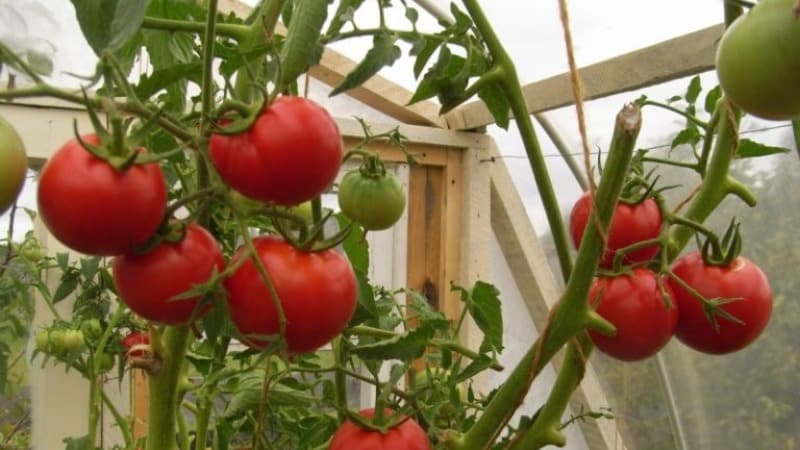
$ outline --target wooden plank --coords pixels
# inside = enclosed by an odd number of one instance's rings
[[[463,236],[461,230],[462,226],[463,184],[462,151],[452,149],[447,151],[448,160],[442,174],[441,185],[443,196],[435,207],[441,210],[442,216],[442,223],[438,241],[442,253],[440,257],[440,301],[439,308],[449,319],[456,320],[461,316],[463,306],[458,293],[451,291],[452,284],[463,285],[467,282],[462,279],[461,266]]]
[[[723,25],[719,24],[600,62],[583,68],[579,70],[586,100],[596,99],[704,72],[713,69],[716,44],[723,31]],[[568,73],[564,73],[525,85],[523,91],[529,112],[541,112],[572,104],[573,98]],[[473,129],[494,123],[494,120],[483,102],[478,100],[461,106],[445,115],[448,129]]]
[[[495,158],[491,170],[491,225],[512,272],[512,276],[525,302],[529,312],[537,329],[542,330],[550,310],[560,297],[561,291],[549,266],[543,249],[528,217],[521,199],[502,158]],[[589,420],[578,422],[589,448],[593,450],[624,450],[624,443],[614,421],[606,420]],[[593,367],[589,361],[583,380],[569,401],[573,412],[587,408],[596,411],[609,405]],[[560,353],[551,362],[558,371],[562,358]],[[495,148],[493,155],[499,154]]]
[[[439,106],[433,102],[427,101],[419,102],[412,105],[407,105],[414,93],[380,75],[376,75],[360,86],[346,92],[346,95],[356,99],[380,112],[404,123],[445,128],[445,122],[439,114]],[[308,72],[310,76],[331,87],[337,86],[344,78],[350,72],[356,67],[356,62],[327,46],[323,52],[320,63],[310,68]],[[218,9],[223,12],[234,11],[238,16],[246,17],[253,9],[237,0],[222,0],[219,4]],[[278,32],[286,32],[279,23]]]

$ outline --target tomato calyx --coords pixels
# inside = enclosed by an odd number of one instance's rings
[[[740,231],[740,224],[733,219],[721,241],[712,233],[706,239],[703,243],[701,252],[703,260],[707,265],[725,267],[729,267],[741,253],[742,247],[742,239]]]
[[[123,118],[113,101],[107,97],[101,97],[100,102],[110,123],[110,130],[103,125],[94,108],[88,107],[87,112],[94,129],[94,134],[99,138],[100,144],[96,145],[88,142],[83,138],[77,127],[77,121],[73,121],[73,128],[76,139],[83,148],[94,156],[105,161],[119,171],[124,171],[136,164],[145,164],[153,161],[153,157],[145,157],[140,149],[141,145],[157,126],[163,110],[158,110],[134,132],[127,133],[131,122]],[[90,104],[86,90],[82,89],[83,96],[86,104]]]
[[[327,222],[333,215],[333,211],[329,210],[319,222],[309,225],[305,223],[300,224],[294,223],[295,229],[292,229],[286,219],[276,216],[272,217],[273,224],[281,237],[295,247],[306,252],[321,252],[336,247],[347,239],[353,227],[352,223],[349,223],[334,235],[327,238],[324,235],[324,227]]]

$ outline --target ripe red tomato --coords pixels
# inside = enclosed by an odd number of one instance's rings
[[[747,113],[766,119],[777,120],[792,120],[800,117],[800,88],[797,81],[797,75],[800,70],[800,21],[795,15],[796,0],[761,0],[746,14],[738,18],[724,33],[717,47],[716,70],[722,90],[734,103]]]
[[[362,428],[351,421],[344,422],[335,433],[331,441],[329,450],[431,450],[433,447],[425,431],[418,423],[411,419],[407,419],[398,425],[390,429],[386,433]],[[360,415],[370,419],[374,416],[374,409],[366,409],[359,412]],[[386,409],[385,415],[388,419],[395,413],[391,409]]]
[[[121,298],[132,311],[149,320],[160,323],[172,325],[184,324],[190,321],[199,301],[199,297],[175,300],[173,298],[208,280],[215,271],[219,272],[223,270],[225,263],[221,248],[212,235],[199,225],[189,224],[182,240],[178,242],[163,242],[146,254],[126,254],[115,257],[112,265],[113,277],[118,292]],[[194,318],[201,317],[199,313]]]
[[[759,267],[744,257],[738,257],[727,267],[706,264],[699,252],[693,252],[678,259],[672,269],[673,273],[707,299],[739,299],[720,306],[744,324],[739,324],[716,314],[715,318],[720,332],[715,331],[705,313],[701,301],[688,292],[677,282],[670,279],[668,283],[673,289],[680,314],[676,334],[677,338],[689,347],[705,353],[720,354],[734,352],[747,346],[757,338],[767,326],[772,310],[772,293],[767,277]]]
[[[312,199],[321,194],[334,180],[340,168],[343,150],[343,142],[337,125],[325,109],[312,101],[298,97],[285,96],[278,98],[265,109],[247,132],[234,136],[212,135],[209,146],[211,157],[223,180],[235,190],[255,199],[287,206],[292,206]]]
[[[608,232],[607,248],[600,263],[600,267],[609,268],[613,265],[615,251],[635,243],[658,237],[662,228],[662,214],[654,198],[648,198],[634,206],[623,202],[617,203]],[[589,215],[591,204],[591,199],[588,192],[580,197],[573,207],[570,217],[570,231],[575,248],[579,247],[585,229],[589,220]],[[657,245],[652,245],[627,254],[622,262],[626,264],[647,261],[654,257],[659,249]]]
[[[4,119],[0,116],[0,215],[4,213],[14,202],[18,196],[24,184],[27,167],[27,157],[23,143],[15,129]]]
[[[589,295],[589,300],[600,315],[615,325],[617,330],[615,336],[609,337],[591,330],[588,334],[599,350],[608,355],[621,360],[634,361],[647,358],[655,354],[668,343],[674,332],[679,316],[679,308],[673,303],[667,306],[667,302],[674,302],[670,299],[664,299],[657,283],[657,275],[648,269],[634,268],[633,273],[609,277],[599,277],[593,282]],[[675,297],[666,283],[664,288],[668,296]]]
[[[38,188],[38,204],[39,212],[48,229],[58,240],[71,249],[90,255],[109,256],[130,252],[135,246],[144,242],[158,229],[166,210],[167,192],[165,180],[160,166],[155,163],[135,165],[122,172],[85,150],[77,140],[72,140],[63,145],[47,162],[41,172]],[[95,145],[100,144],[97,135],[86,135],[82,140]]]
[[[129,353],[128,357],[139,357],[144,356],[144,350],[129,351],[136,345],[150,345],[150,338],[149,333],[138,331],[133,331],[123,337],[121,342],[125,353]]]
[[[354,313],[357,301],[357,282],[349,261],[334,249],[313,253],[301,251],[277,237],[263,236],[254,239],[253,243],[259,257],[268,271],[277,293],[287,320],[286,337],[289,352],[293,354],[311,352],[328,342],[343,331]],[[251,258],[247,259],[224,283],[227,290],[231,318],[247,344],[257,348],[264,348],[265,342],[260,336],[279,334],[279,323],[278,314],[269,291]],[[243,257],[247,257],[246,247],[241,247],[234,256],[231,265]]]

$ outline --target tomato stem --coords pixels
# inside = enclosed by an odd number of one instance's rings
[[[183,366],[191,332],[189,326],[171,327],[165,327],[159,346],[162,363],[161,370],[156,373],[149,374],[149,400],[147,450],[176,450],[176,417],[179,412],[179,393],[178,382],[183,370]]]
[[[141,25],[143,29],[161,30],[173,32],[186,32],[200,34],[202,35],[206,30],[206,24],[202,22],[197,22],[145,16]],[[234,24],[217,24],[217,34],[235,39],[240,42],[246,37],[249,27],[244,25]]]
[[[532,382],[557,351],[590,323],[597,328],[611,330],[613,325],[599,325],[603,318],[591,316],[587,299],[592,279],[603,252],[602,239],[597,227],[587,227],[582,240],[575,263],[575,270],[569,278],[562,298],[551,313],[547,323],[534,344],[529,349],[487,406],[483,414],[465,436],[464,450],[474,450],[490,448],[502,429],[522,402]],[[641,126],[640,109],[634,105],[626,105],[618,116],[605,168],[596,192],[597,207],[593,209],[601,226],[607,227],[625,182],[625,175],[633,155],[636,139]],[[552,408],[559,408],[562,396],[569,396],[580,381],[583,372],[566,371],[560,372],[556,384],[568,392],[551,393],[551,397],[556,399]],[[587,355],[591,345],[582,354]]]

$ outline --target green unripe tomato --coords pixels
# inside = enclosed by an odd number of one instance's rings
[[[47,329],[43,329],[36,333],[35,340],[36,348],[40,351],[44,353],[50,353],[49,333]]]
[[[402,215],[405,208],[405,193],[397,178],[392,173],[386,173],[379,175],[366,174],[360,170],[353,170],[346,173],[339,185],[338,202],[342,212],[348,217],[368,230],[384,230],[395,224]]]
[[[98,341],[101,338],[103,331],[102,325],[98,319],[88,319],[81,324],[81,330],[85,338],[92,342]]]
[[[725,31],[718,46],[716,58],[716,70],[722,90],[732,102],[748,114],[771,120],[788,120],[800,117],[800,45],[800,20],[795,15],[795,0],[761,0],[746,14],[740,17]]]
[[[313,210],[311,201],[307,201],[295,206],[289,208],[289,212],[300,218],[304,220],[307,225],[313,223]]]
[[[102,353],[97,361],[94,362],[97,364],[97,371],[100,373],[105,373],[111,370],[115,365],[115,360],[113,355],[109,353]]]
[[[65,330],[61,329],[53,329],[49,331],[49,346],[51,353],[56,355],[61,354],[65,351]]]
[[[12,126],[4,119],[0,116],[0,214],[3,214],[14,202],[18,196],[23,186],[27,169],[27,157],[23,142]]]
[[[83,350],[85,344],[84,337],[83,333],[79,330],[70,329],[64,332],[64,348],[66,351],[75,353]]]

